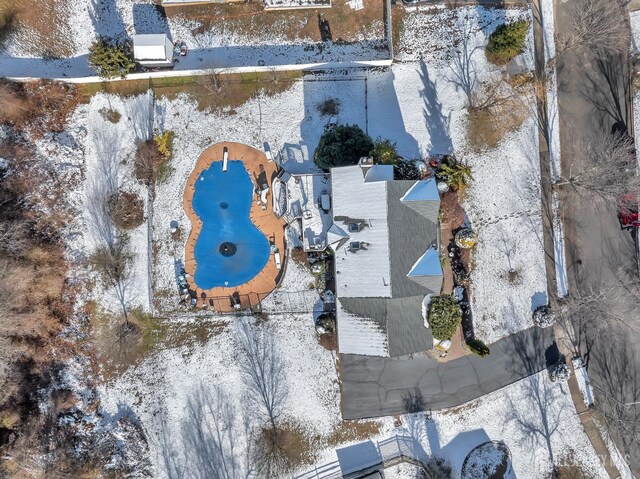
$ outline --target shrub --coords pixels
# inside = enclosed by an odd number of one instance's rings
[[[529,26],[528,22],[524,20],[520,20],[515,22],[498,26],[494,32],[490,35],[488,44],[486,48],[488,59],[497,64],[506,64],[516,56],[524,51],[525,40]]]
[[[172,156],[173,148],[173,139],[175,135],[173,131],[166,131],[162,133],[154,136],[154,141],[157,146],[159,152],[167,161],[171,160]]]
[[[544,305],[537,308],[533,313],[533,321],[535,325],[541,328],[546,328],[552,326],[556,321],[556,317],[548,305]]]
[[[433,337],[438,340],[443,340],[450,339],[456,331],[458,326],[461,322],[462,318],[462,313],[460,307],[453,297],[449,295],[442,295],[437,297],[433,297],[429,306],[428,320],[432,330]]]
[[[431,456],[426,465],[425,469],[419,477],[421,479],[450,479],[452,476],[452,468],[448,461],[441,457],[435,456]]]
[[[398,159],[397,163],[395,164],[394,171],[394,179],[399,180],[419,180],[422,178],[422,174],[415,161],[411,160]]]
[[[144,202],[139,196],[134,193],[128,192],[119,192],[109,198],[108,205],[110,215],[116,227],[123,229],[132,229],[141,225],[144,220]]]
[[[137,148],[134,164],[134,172],[137,179],[142,183],[147,184],[162,183],[169,177],[173,170],[170,164],[173,148],[173,132],[168,131],[156,136],[151,140],[140,143]]]
[[[341,104],[340,100],[336,98],[331,98],[324,101],[317,106],[318,112],[323,116],[334,116],[338,114],[340,110]]]
[[[116,124],[120,121],[121,117],[121,113],[116,110],[108,108],[103,108],[99,110],[99,112],[103,117],[106,120],[112,123]]]
[[[333,313],[323,313],[318,316],[316,323],[316,328],[318,332],[323,333],[336,333],[336,321],[335,317]]]
[[[570,377],[570,371],[566,363],[562,362],[554,366],[550,373],[550,377],[551,381],[556,382],[566,382]]]
[[[437,178],[443,181],[454,191],[463,190],[470,182],[473,179],[471,169],[469,166],[450,157],[447,161],[442,163],[436,175]]]
[[[357,163],[361,157],[368,156],[374,145],[372,140],[358,125],[337,125],[327,129],[321,137],[317,148],[314,155],[314,160],[317,166],[324,170],[328,170],[333,167],[342,166],[353,165]]]
[[[96,71],[100,77],[109,78],[124,77],[134,69],[135,65],[131,55],[129,46],[125,43],[116,41],[116,40],[104,37],[101,37],[89,47],[89,63]]]
[[[399,158],[396,146],[396,144],[387,139],[378,138],[375,142],[373,148],[370,153],[370,155],[378,164],[395,165]]]
[[[467,346],[471,352],[481,357],[489,356],[490,352],[488,346],[481,340],[476,338],[472,338],[466,342]]]

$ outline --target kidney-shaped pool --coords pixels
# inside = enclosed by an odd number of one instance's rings
[[[263,232],[251,222],[250,214],[253,198],[253,184],[242,161],[229,161],[227,171],[222,172],[222,161],[214,161],[208,169],[204,170],[196,182],[193,197],[193,210],[202,222],[202,227],[197,237],[194,252],[196,264],[194,280],[198,288],[205,290],[217,287],[232,287],[242,285],[256,276],[267,264],[270,254],[269,242]]]

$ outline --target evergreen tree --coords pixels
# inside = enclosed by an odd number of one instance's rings
[[[486,48],[488,60],[498,64],[506,64],[516,56],[524,51],[525,40],[529,27],[529,23],[525,20],[521,20],[515,22],[498,26],[494,32],[490,35],[488,44]]]
[[[113,39],[101,37],[90,46],[89,53],[89,63],[96,71],[100,77],[107,78],[114,78],[119,77],[123,78],[134,69],[135,63],[132,58],[128,45],[122,42],[118,42]]]
[[[314,160],[317,166],[325,170],[338,166],[356,165],[360,158],[368,156],[373,148],[373,141],[360,127],[355,125],[337,125],[327,129],[320,139],[319,143],[314,155]]]
[[[375,142],[373,149],[370,154],[377,164],[395,165],[399,158],[396,146],[396,144],[387,139],[378,138]]]

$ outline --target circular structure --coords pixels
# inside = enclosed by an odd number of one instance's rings
[[[225,242],[220,245],[219,250],[219,251],[222,255],[226,257],[230,257],[236,254],[237,250],[237,246],[234,243],[230,242]]]
[[[228,209],[229,206],[228,203],[223,201],[222,203],[221,201],[219,205],[221,209]]]
[[[488,441],[475,447],[466,457],[462,466],[461,479],[515,479],[511,463],[510,453],[508,447],[501,441]]]

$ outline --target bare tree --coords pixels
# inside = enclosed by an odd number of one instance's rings
[[[131,263],[133,259],[133,254],[130,249],[128,237],[125,235],[120,235],[111,244],[107,243],[96,248],[90,259],[91,266],[100,274],[103,281],[114,288],[114,292],[123,312],[125,323],[128,323],[129,307],[130,300],[129,289],[131,281]]]
[[[629,32],[626,26],[626,0],[573,0],[570,5],[568,14],[571,22],[571,27],[565,30],[559,37],[557,42],[559,46],[558,54],[579,47],[583,47],[597,54],[607,54],[624,53],[628,51],[630,42]]]
[[[590,139],[577,142],[574,148],[575,152],[574,157],[577,161],[571,164],[567,175],[562,175],[554,186],[559,187],[569,185],[576,189],[587,191],[608,200],[619,201],[621,197],[627,194],[640,191],[640,178],[637,174],[637,162],[632,140],[627,134],[621,133],[609,134],[605,132],[601,132]]]
[[[238,414],[228,396],[219,386],[209,388],[201,385],[187,401],[187,417],[182,426],[183,437],[188,447],[185,468],[187,477],[195,479],[246,479],[253,476],[254,470],[252,455],[253,427],[248,416]],[[237,424],[240,416],[242,424]]]
[[[284,361],[276,347],[272,331],[267,326],[255,327],[245,320],[241,324],[240,328],[242,347],[242,352],[240,360],[240,367],[247,380],[250,398],[262,412],[264,417],[268,419],[274,440],[278,438],[277,420],[281,416],[288,393],[286,382]]]
[[[206,90],[209,94],[214,95],[218,95],[226,84],[229,83],[225,75],[224,71],[216,71],[208,75],[196,76],[196,82]]]
[[[29,246],[31,242],[28,236],[29,234],[29,228],[28,223],[24,220],[2,220],[0,223],[0,252],[14,258],[21,257]]]

